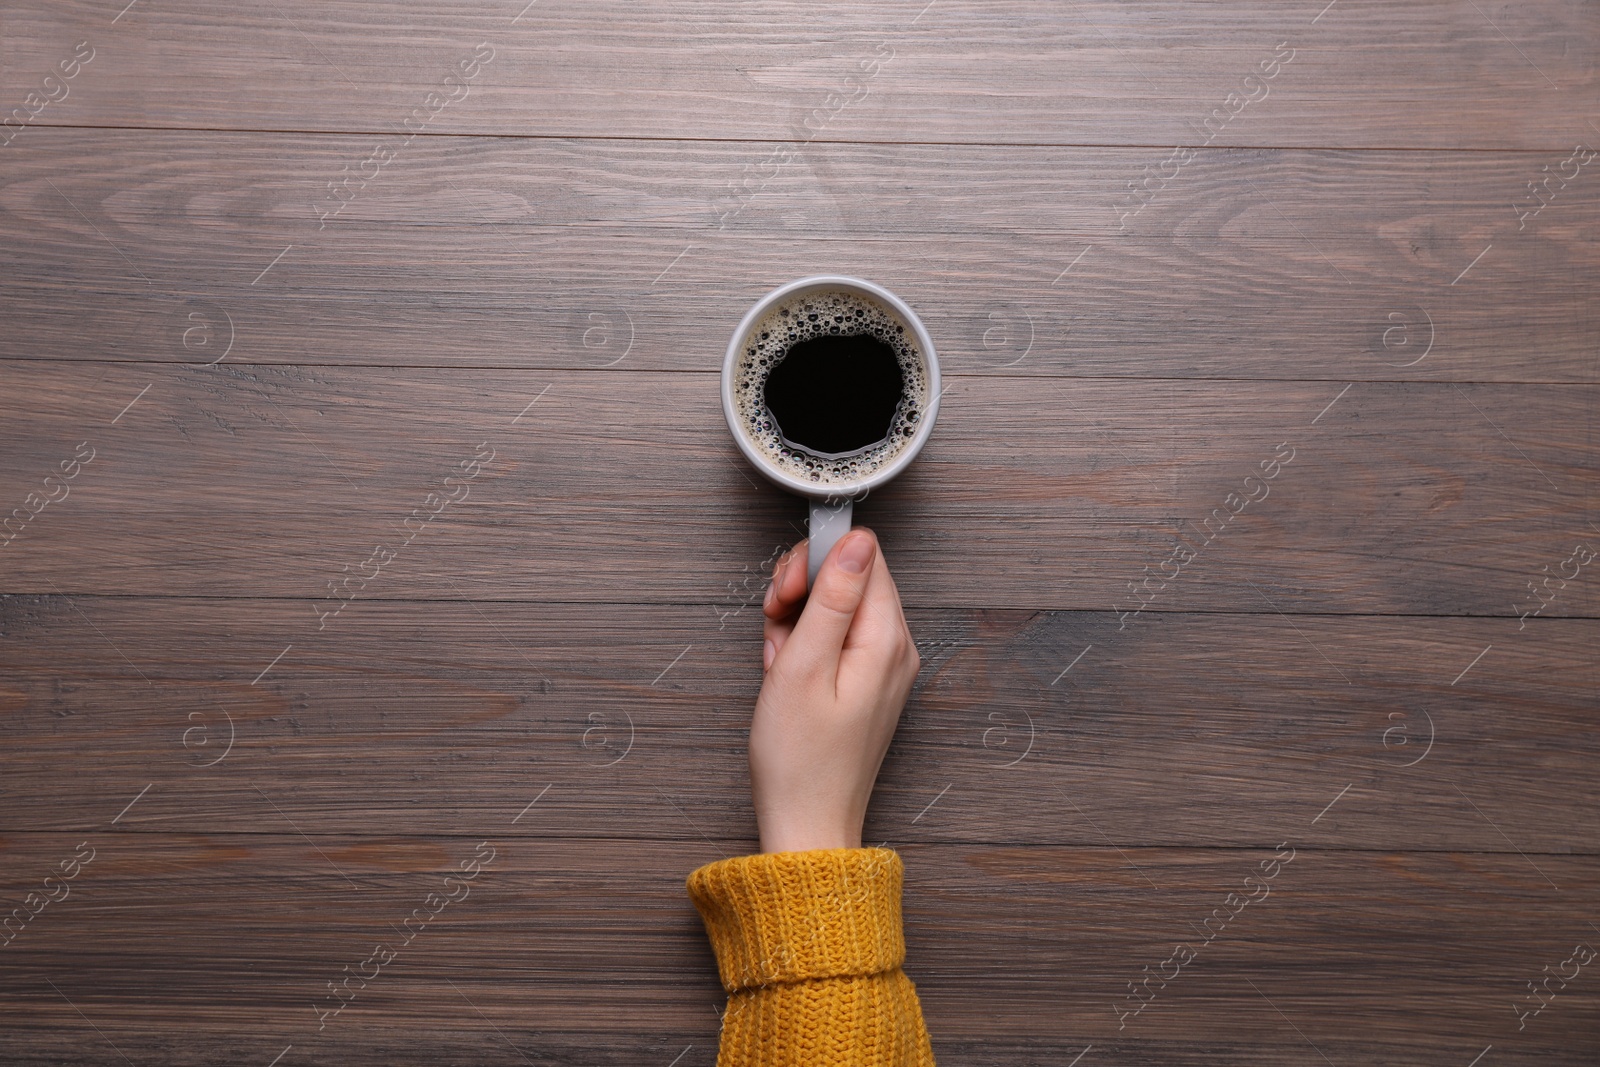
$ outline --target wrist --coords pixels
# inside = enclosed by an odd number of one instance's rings
[[[822,849],[861,848],[861,835],[859,825],[854,831],[835,825],[780,824],[776,825],[763,825],[760,829],[761,852],[766,853]]]

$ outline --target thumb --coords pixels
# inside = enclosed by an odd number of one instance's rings
[[[790,656],[803,671],[825,668],[830,677],[835,674],[845,639],[865,594],[878,547],[875,536],[869,529],[858,527],[848,532],[832,549],[824,560],[800,617],[786,645],[796,646]]]

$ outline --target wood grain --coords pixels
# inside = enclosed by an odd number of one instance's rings
[[[30,2],[8,16],[7,96],[21,99],[77,42],[88,39],[97,55],[40,121],[64,124],[269,130],[392,131],[433,92],[456,94],[429,120],[427,133],[773,140],[805,136],[809,120],[822,138],[851,141],[1136,144],[1198,143],[1196,129],[1231,93],[1261,96],[1245,79],[1280,50],[1289,60],[1266,85],[1267,93],[1225,124],[1217,142],[1270,147],[1567,148],[1596,102],[1596,70],[1579,43],[1597,37],[1596,13],[1580,0],[1548,0],[1533,17],[1471,0],[1432,0],[1402,7],[1284,2],[1207,4],[1200,9],[1181,0],[1075,7],[1069,16],[1045,0],[997,8],[915,1],[865,8],[766,2],[735,10],[717,4],[542,4],[536,10],[517,2],[422,12],[349,1],[232,4],[225,12],[197,0],[141,6],[116,20],[110,4]],[[455,65],[481,43],[494,55],[464,96],[444,84]],[[872,78],[846,82],[869,56],[887,58]]]
[[[164,834],[20,835],[7,841],[8,859],[24,870],[47,870],[86,840],[95,853],[69,896],[45,909],[6,949],[13,972],[2,995],[21,1047],[49,1048],[51,1031],[93,1020],[107,1038],[148,1050],[164,1029],[145,1004],[152,981],[206,1050],[249,1039],[262,1063],[289,1043],[312,1062],[373,1054],[382,1031],[431,1020],[420,1040],[436,1054],[475,1038],[486,1057],[510,1056],[506,1041],[537,1054],[617,1057],[626,1030],[637,1054],[694,1044],[703,1063],[714,1046],[721,997],[702,930],[681,886],[690,869],[717,856],[712,845],[647,840],[529,841],[486,829],[466,835],[427,837]],[[1024,1059],[1094,1042],[1126,1062],[1153,1063],[1227,1016],[1227,1042],[1303,1061],[1308,1041],[1336,1062],[1438,1062],[1437,1054],[1513,1042],[1521,1054],[1579,1058],[1594,1048],[1595,1002],[1574,984],[1519,1033],[1514,1008],[1526,980],[1593,938],[1578,901],[1600,890],[1595,857],[1539,857],[1559,894],[1515,854],[1346,852],[1307,848],[1308,827],[1282,847],[1235,850],[1068,848],[933,846],[906,848],[908,974],[915,980],[936,1048],[997,1033]],[[375,942],[403,946],[394,928],[485,842],[494,857],[460,900],[443,908],[337,1016],[320,1020],[325,984],[368,956]],[[1175,944],[1190,944],[1196,957],[1142,1012],[1117,1024],[1128,985],[1171,955]],[[1226,923],[1200,926],[1253,873],[1256,899]],[[619,855],[628,855],[629,878],[618,878]],[[1511,892],[1531,906],[1507,911]],[[995,994],[974,999],[974,984]]]
[[[398,556],[362,587],[367,597],[705,604],[723,595],[726,583],[804,533],[802,501],[768,484],[736,450],[718,404],[716,374],[214,367],[17,363],[3,367],[4,449],[15,460],[0,489],[17,506],[84,440],[97,452],[67,499],[47,507],[2,549],[14,592],[323,597],[384,545]],[[1561,566],[1576,545],[1595,541],[1588,505],[1596,457],[1590,438],[1593,386],[1055,380],[1045,383],[977,376],[951,381],[930,443],[905,475],[860,503],[857,520],[881,531],[910,604],[1041,609],[1290,611],[1495,615],[1518,631],[1520,610],[1539,607],[1527,585],[1552,576],[1544,617],[1596,615],[1593,574]],[[431,495],[482,445],[495,453],[458,504],[434,506]],[[1181,569],[1169,563],[1180,539],[1197,557]],[[419,507],[439,518],[405,526]]]
[[[94,830],[152,785],[117,825],[146,833],[275,832],[482,833],[542,798],[513,833],[584,839],[628,835],[755,842],[744,743],[760,679],[758,584],[748,606],[533,605],[460,601],[354,603],[319,633],[304,602],[237,599],[7,598],[0,620],[12,658],[0,672],[5,747],[18,761],[6,780],[11,829]],[[1501,620],[1170,613],[1124,633],[1103,613],[911,610],[907,619],[922,648],[924,667],[882,772],[865,833],[874,841],[1100,845],[1246,847],[1273,844],[1349,789],[1316,825],[1329,847],[1570,853],[1600,848],[1600,825],[1566,816],[1600,802],[1593,773],[1594,620],[1532,620],[1525,634]],[[87,756],[97,769],[92,786],[63,790]]]
[[[839,271],[881,280],[918,308],[950,373],[1046,376],[1596,382],[1600,327],[1588,309],[1600,181],[1575,180],[1533,217],[1518,217],[1528,182],[1570,154],[1363,152],[1205,152],[1128,218],[1125,185],[1158,159],[1143,149],[861,145],[808,146],[800,162],[747,178],[748,145],[428,138],[381,172],[333,219],[326,184],[366,158],[381,139],[45,129],[8,151],[14,177],[0,192],[0,304],[11,324],[0,350],[14,358],[228,362],[700,370],[715,367],[740,316],[763,292],[804,273]],[[755,197],[730,197],[725,185],[750,180]],[[1514,289],[1515,302],[1485,298]]]

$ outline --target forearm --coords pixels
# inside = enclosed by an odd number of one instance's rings
[[[900,906],[904,864],[888,849],[842,848],[741,856],[705,865],[689,875],[688,890],[706,925],[728,1001],[716,1067],[934,1067],[934,1058],[913,983],[902,969],[905,953]]]

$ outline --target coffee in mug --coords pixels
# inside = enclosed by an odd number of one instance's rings
[[[768,293],[749,310],[731,337],[724,359],[721,386],[723,412],[740,450],[765,477],[782,487],[809,498],[808,588],[834,543],[850,529],[853,500],[898,475],[918,453],[930,435],[939,405],[940,373],[932,341],[917,315],[893,293],[870,282],[842,275],[819,275],[798,279]]]

